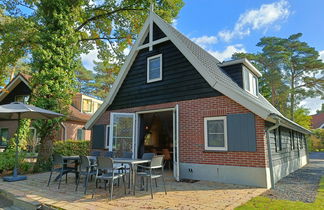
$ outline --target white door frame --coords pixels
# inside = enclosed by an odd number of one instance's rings
[[[136,124],[136,117],[135,113],[125,113],[115,112],[111,112],[110,115],[110,125],[109,142],[109,151],[113,151],[113,131],[114,115],[118,115],[131,116],[133,117],[133,137],[132,146],[133,158],[136,157],[134,153],[134,149],[136,138],[136,128],[135,130]]]
[[[140,131],[139,133],[140,120],[139,115],[141,114],[154,113],[159,112],[172,111],[173,115],[173,150],[177,149],[177,151],[173,151],[173,155],[174,155],[173,159],[175,160],[175,155],[177,155],[177,160],[178,160],[173,170],[174,172],[174,176],[177,181],[179,181],[179,124],[175,122],[179,122],[179,118],[178,103],[176,106],[172,108],[168,108],[158,109],[153,110],[139,111],[134,114],[136,114],[135,118],[136,124],[136,131],[135,146],[134,153],[136,158],[138,154],[138,150],[137,146],[139,143],[139,137]],[[176,140],[177,138],[177,142]],[[176,142],[176,146],[175,144]]]

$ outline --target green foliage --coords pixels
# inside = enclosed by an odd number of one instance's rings
[[[308,129],[312,128],[311,127],[311,118],[313,117],[309,116],[309,110],[304,108],[297,108],[294,113],[294,121],[300,125]]]
[[[59,154],[68,156],[75,155],[89,155],[90,151],[90,141],[71,140],[68,140],[64,141],[56,141],[54,144],[54,148],[53,146],[54,153],[58,153]]]
[[[0,170],[6,171],[10,170],[14,170],[13,169],[15,165],[15,151],[13,150],[6,150],[5,152],[1,152],[0,155]],[[18,161],[20,167],[25,157],[25,153],[23,152],[19,152]]]
[[[318,192],[316,199],[314,203],[306,203],[298,201],[279,200],[267,198],[268,197],[259,196],[251,199],[251,200],[244,204],[234,209],[237,209],[235,210],[256,209],[308,209],[324,209],[324,175],[320,180]]]
[[[313,131],[313,135],[311,135],[309,139],[311,147],[312,150],[310,151],[324,151],[324,129],[314,129]]]

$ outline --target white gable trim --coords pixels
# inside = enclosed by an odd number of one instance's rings
[[[20,74],[19,74],[11,81],[10,81],[8,85],[2,89],[2,92],[0,94],[0,101],[2,101],[20,82],[24,82],[31,90],[31,87],[28,81]]]

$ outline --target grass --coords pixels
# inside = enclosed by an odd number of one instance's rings
[[[324,209],[324,176],[323,176],[320,181],[318,192],[314,203],[306,203],[298,201],[279,200],[275,199],[271,199],[267,197],[261,196],[256,197],[252,199],[246,203],[241,206],[237,207],[236,210],[257,209],[281,209],[295,209],[293,210],[302,209],[313,209],[311,210],[320,209]]]

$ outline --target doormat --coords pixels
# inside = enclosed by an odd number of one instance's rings
[[[199,182],[199,180],[187,179],[181,179],[180,182],[190,183],[194,183]]]

